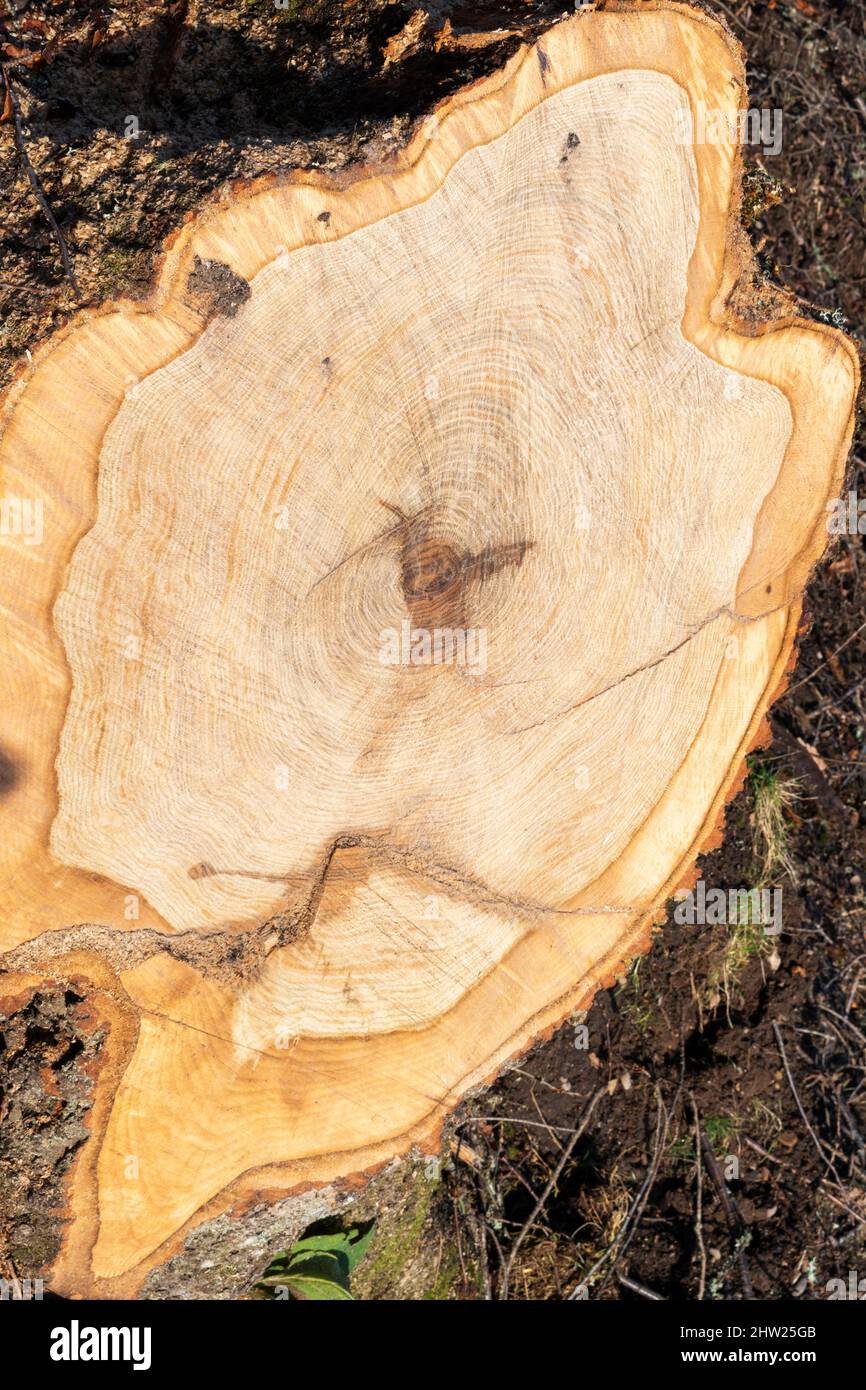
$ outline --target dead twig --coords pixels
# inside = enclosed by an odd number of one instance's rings
[[[30,286],[25,283],[17,283],[0,279],[0,287],[27,294],[49,295],[55,292],[51,287]]]
[[[725,1181],[706,1131],[700,1128],[700,1144],[711,1176],[719,1193],[729,1228],[734,1239],[734,1246],[741,1277],[744,1294],[747,1300],[754,1300],[754,1291],[745,1250],[745,1246],[751,1237],[738,1206]]]
[[[744,1136],[744,1142],[762,1157],[766,1160],[790,1170],[792,1165],[772,1154],[770,1152],[747,1136]]]
[[[703,1196],[703,1167],[700,1142],[701,1130],[699,1115],[694,1096],[690,1096],[694,1125],[695,1145],[696,1179],[697,1186],[696,1197],[695,1232],[700,1258],[700,1274],[697,1300],[703,1302],[705,1294],[707,1260],[703,1232],[702,1200]]]
[[[792,1075],[780,1030],[777,1022],[773,1020],[772,1025],[790,1089],[804,1124],[822,1161],[828,1168],[840,1189],[844,1190],[832,1159],[827,1157],[822,1144],[811,1124],[804,1109]]]
[[[658,1172],[670,1124],[670,1117],[665,1107],[660,1093],[657,1088],[657,1102],[658,1108],[653,1155],[645,1178],[618,1232],[590,1269],[566,1298],[569,1302],[580,1298],[583,1291],[588,1289],[593,1278],[607,1260],[613,1258],[612,1269],[627,1247],[640,1221]],[[610,1272],[605,1280],[606,1285]]]
[[[620,1285],[648,1300],[657,1301],[667,1301],[664,1297],[645,1286],[633,1280],[617,1271],[617,1279]]]
[[[79,303],[83,302],[82,297],[75,275],[71,259],[65,239],[45,193],[43,186],[27,152],[20,112],[12,81],[7,68],[3,65],[2,72],[5,87],[6,101],[11,109],[13,138],[19,161],[28,178],[31,188],[38,203],[52,230],[58,245],[66,277]]]
[[[821,1179],[821,1186],[825,1196],[832,1202],[842,1209],[856,1221],[860,1225],[866,1225],[866,1216],[852,1207],[840,1197],[832,1191],[830,1182],[826,1179]]]
[[[576,1146],[586,1129],[598,1102],[607,1092],[606,1087],[601,1087],[593,1094],[584,1111],[579,1124],[566,1145],[546,1185],[536,1202],[529,1216],[512,1244],[502,1272],[500,1286],[500,1298],[506,1300],[508,1296],[509,1282],[514,1260],[519,1250],[553,1190]]]
[[[452,1212],[454,1220],[456,1246],[461,1270],[464,1290],[469,1287],[469,1281],[468,1274],[464,1257],[459,1215],[457,1205],[457,1200],[455,1195],[452,1191],[451,1197],[452,1203]]]
[[[471,1120],[487,1123],[512,1124],[530,1128],[541,1129],[549,1133],[554,1132],[565,1135],[573,1136],[575,1132],[574,1128],[551,1124],[544,1122],[529,1120],[518,1116],[491,1114],[487,1115],[473,1115]]]
[[[790,697],[794,692],[809,682],[822,670],[830,665],[831,660],[835,657],[855,639],[866,627],[866,621],[860,625],[831,653],[829,657],[806,676],[792,686],[789,686],[786,692],[786,697]]]

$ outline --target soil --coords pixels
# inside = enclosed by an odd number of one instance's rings
[[[76,1154],[89,1135],[86,1118],[92,1102],[94,1078],[104,1037],[91,1015],[85,998],[71,989],[50,988],[0,1005],[0,1251],[0,1277],[10,1281],[35,1273],[56,1255],[59,1245],[58,1212],[63,1206],[65,1180]]]
[[[866,1219],[866,802],[866,675],[866,555],[861,534],[841,536],[812,580],[798,668],[772,715],[773,741],[728,812],[724,847],[701,862],[706,885],[743,888],[756,882],[762,850],[755,813],[762,777],[796,778],[797,799],[784,815],[790,871],[772,877],[784,894],[783,934],[734,958],[729,927],[680,925],[669,916],[649,954],[597,1000],[585,1020],[571,1021],[459,1114],[449,1128],[451,1159],[424,1222],[426,1242],[456,1244],[455,1276],[436,1297],[645,1298],[824,1298],[828,1281],[864,1267]],[[162,240],[227,179],[380,158],[405,142],[415,118],[450,91],[485,73],[564,11],[546,1],[413,5],[374,0],[232,0],[97,4],[90,0],[0,0],[0,39],[11,84],[0,126],[0,320],[0,382],[10,380],[20,359],[82,303],[147,293]],[[746,45],[752,106],[783,112],[784,139],[777,157],[747,151],[743,212],[769,303],[785,285],[806,312],[866,337],[863,223],[866,212],[866,41],[863,0],[708,4]],[[29,1106],[39,1122],[49,1101],[66,1115],[54,1172],[22,1147],[0,1194],[0,1230],[23,1256],[34,1237],[23,1212],[56,1208],[58,1185],[81,1138],[88,1091],[79,1053],[99,1041],[69,1025],[80,1003],[66,1001],[50,1028],[41,1016],[58,1002],[40,997],[3,1024],[9,1081],[1,1108]],[[232,312],[244,288],[203,262],[194,287],[219,312]],[[866,494],[861,431],[852,458],[848,487]],[[32,1071],[21,1071],[20,1041],[34,1043]],[[376,1283],[377,1297],[403,1289],[396,1277]],[[49,211],[68,250],[73,290]],[[594,1108],[576,1142],[573,1133],[594,1098]]]
[[[592,1095],[604,1091],[584,1140],[580,1142],[519,1254],[511,1280],[511,1297],[558,1297],[579,1287],[597,1259],[618,1240],[589,1289],[593,1298],[695,1298],[700,1288],[700,1239],[706,1251],[704,1297],[825,1298],[827,1283],[863,1263],[865,1113],[863,1083],[866,1038],[858,1022],[864,954],[863,848],[861,826],[841,800],[835,817],[820,798],[803,788],[789,845],[801,882],[783,882],[783,931],[770,954],[757,954],[725,976],[730,928],[664,923],[648,956],[636,963],[615,988],[598,995],[582,1029],[571,1024],[534,1052],[475,1105],[459,1126],[472,1158],[453,1167],[453,1188],[474,1203],[480,1228],[492,1228],[504,1257],[489,1249],[493,1283]],[[724,849],[703,859],[701,871],[706,884],[727,889],[755,882],[748,789],[729,808]],[[728,1195],[724,1198],[705,1156],[701,1157],[702,1213],[698,1208],[695,1119],[710,1141]],[[641,1218],[628,1222],[627,1216],[656,1160],[655,1178]],[[805,715],[792,696],[777,718]],[[622,1274],[641,1290],[621,1285]]]

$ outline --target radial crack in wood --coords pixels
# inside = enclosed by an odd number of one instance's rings
[[[857,378],[856,354],[839,332],[800,319],[745,328],[726,308],[744,255],[735,232],[739,163],[734,137],[698,145],[682,135],[698,106],[734,117],[746,94],[734,43],[702,14],[676,6],[585,14],[561,23],[496,74],[437,107],[392,166],[239,186],[187,225],[168,250],[152,302],[81,315],[43,347],[6,401],[0,459],[21,525],[1,537],[5,695],[2,737],[4,994],[20,994],[46,979],[79,979],[109,1033],[86,1145],[70,1184],[70,1223],[50,1277],[56,1290],[112,1296],[136,1290],[196,1222],[252,1199],[345,1178],[435,1139],[446,1110],[590,996],[647,942],[653,917],[709,842],[792,659],[805,583],[826,542],[826,503],[841,487]]]

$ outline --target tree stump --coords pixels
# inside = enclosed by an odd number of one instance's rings
[[[801,318],[748,322],[729,307],[747,253],[737,232],[740,157],[734,126],[747,97],[739,49],[714,21],[681,5],[576,14],[432,112],[390,165],[237,185],[185,226],[167,250],[152,300],[83,313],[42,347],[7,398],[0,451],[6,495],[0,569],[3,604],[3,995],[8,1005],[59,981],[86,997],[90,1027],[103,1029],[88,1136],[71,1176],[64,1244],[49,1270],[54,1290],[101,1296],[132,1294],[205,1222],[366,1174],[411,1149],[432,1152],[448,1109],[565,1018],[648,944],[652,922],[710,843],[792,661],[806,581],[826,542],[826,504],[841,488],[857,381],[856,354],[840,332]],[[689,120],[701,109],[724,113],[726,133],[699,143]]]

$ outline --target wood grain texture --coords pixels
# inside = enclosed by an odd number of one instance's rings
[[[82,979],[111,1030],[87,1147],[72,1177],[69,1224],[51,1286],[110,1297],[130,1292],[202,1217],[251,1198],[368,1171],[413,1145],[431,1146],[449,1106],[576,1008],[647,942],[652,919],[710,839],[792,658],[804,585],[826,542],[825,504],[841,487],[857,383],[856,354],[840,333],[802,319],[745,327],[725,307],[741,266],[733,234],[740,160],[735,142],[694,145],[677,137],[689,106],[736,113],[746,96],[734,42],[702,14],[674,5],[577,15],[430,115],[395,164],[329,181],[309,174],[235,188],[189,223],[167,251],[153,300],[82,315],[41,349],[6,401],[0,452],[5,495],[40,502],[44,537],[0,536],[3,645],[2,943],[8,993],[47,978]]]

